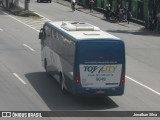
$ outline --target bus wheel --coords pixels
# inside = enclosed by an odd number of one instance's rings
[[[59,75],[60,83],[60,88],[63,94],[66,94],[67,92],[65,88],[64,87],[64,80],[62,76],[62,75],[61,71]]]
[[[44,61],[44,67],[48,77],[50,77],[50,75],[48,71],[47,62],[46,58]]]
[[[44,67],[46,71],[46,73],[48,73],[47,64],[47,60],[45,58],[44,63]]]

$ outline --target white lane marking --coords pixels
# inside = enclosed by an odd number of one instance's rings
[[[137,80],[134,79],[128,76],[125,76],[125,77],[134,82],[147,89],[153,92],[158,95],[160,95],[160,93],[153,89],[142,83],[137,81]]]
[[[34,49],[29,46],[25,44],[22,45],[24,46],[31,50],[32,51],[36,51]]]
[[[2,31],[4,30],[0,28],[0,31]]]
[[[34,13],[47,20],[48,21],[52,21],[42,15],[36,12],[34,12]]]
[[[40,31],[38,30],[33,27],[32,27],[29,25],[23,22],[12,16],[4,12],[3,13],[5,14],[19,22],[27,26],[32,29],[33,29],[38,32]]]
[[[27,84],[24,80],[19,77],[16,73],[13,73],[13,74],[18,80],[24,84]]]

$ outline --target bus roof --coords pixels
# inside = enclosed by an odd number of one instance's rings
[[[68,21],[58,21],[54,22],[50,21],[51,22],[46,22],[48,23],[54,27],[55,27],[65,33],[69,35],[78,40],[91,39],[114,39],[119,40],[119,38],[106,32],[101,30],[97,27],[87,23],[82,22]]]

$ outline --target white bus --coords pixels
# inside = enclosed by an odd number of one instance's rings
[[[60,84],[62,91],[68,91],[73,94],[77,95],[95,95],[110,96],[121,95],[124,93],[125,73],[125,49],[124,42],[118,38],[108,33],[103,31],[99,28],[93,25],[84,22],[66,21],[58,21],[56,22],[46,22],[43,27],[40,31],[39,35],[39,39],[41,39],[41,44],[42,48],[41,52],[42,58],[42,63],[47,72],[53,76]]]

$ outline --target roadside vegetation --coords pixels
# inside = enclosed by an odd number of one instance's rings
[[[27,17],[40,18],[40,16],[35,13],[34,12],[29,10],[29,2],[25,2],[28,0],[23,0],[25,1],[24,4],[25,8],[20,7],[19,4],[19,0],[10,0],[10,3],[9,0],[4,0],[3,7],[8,11],[17,16]]]
[[[39,18],[41,17],[33,12],[34,11],[27,10],[21,7],[17,6],[12,6],[14,7],[9,8],[9,11],[13,14],[17,16],[28,17],[32,17]]]

